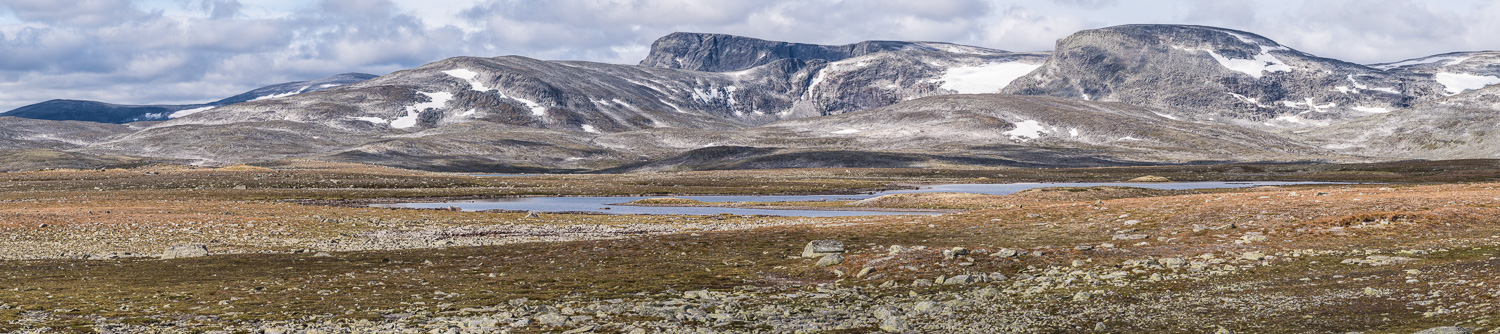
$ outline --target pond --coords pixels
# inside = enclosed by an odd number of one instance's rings
[[[718,214],[817,217],[881,215],[934,215],[940,213],[926,212],[892,211],[786,210],[707,207],[651,207],[614,205],[653,197],[543,197],[515,198],[416,203],[374,204],[375,207],[422,208],[440,208],[457,207],[465,211],[494,210],[498,209],[545,212],[559,212],[564,211],[618,214],[660,214],[711,215]],[[1120,186],[1159,189],[1199,189],[1311,184],[1329,184],[1325,182],[1174,182],[1170,183],[1023,183],[1001,184],[955,184],[924,186],[917,189],[894,190],[871,194],[849,195],[730,196],[670,196],[709,202],[837,201],[856,200],[891,194],[933,192],[954,192],[1005,195],[1029,189],[1049,187],[1075,187]]]

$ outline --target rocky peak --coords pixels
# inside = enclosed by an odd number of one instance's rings
[[[726,72],[741,71],[785,59],[808,61],[820,60],[830,62],[879,52],[905,50],[914,48],[937,49],[949,44],[888,41],[868,41],[844,45],[821,45],[770,41],[734,35],[678,32],[662,37],[653,43],[650,54],[641,62],[642,66],[712,72]],[[999,52],[1003,51],[982,49],[986,51]]]

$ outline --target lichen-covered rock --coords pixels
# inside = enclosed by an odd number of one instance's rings
[[[843,242],[836,240],[816,240],[808,243],[801,254],[802,258],[815,258],[833,254],[840,254],[845,252]]]
[[[181,245],[169,247],[163,251],[159,258],[163,259],[187,258],[208,256],[210,254],[205,245],[197,244],[192,245]]]

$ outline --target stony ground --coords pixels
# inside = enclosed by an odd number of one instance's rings
[[[604,333],[800,332],[804,333],[933,332],[1408,333],[1441,326],[1460,326],[1471,332],[1500,332],[1500,278],[1493,271],[1500,263],[1500,184],[1456,182],[1318,186],[1165,193],[1124,189],[1061,189],[1005,196],[906,197],[863,204],[976,210],[948,215],[823,218],[539,214],[367,208],[362,204],[406,197],[467,197],[560,194],[820,193],[863,190],[924,181],[952,182],[1023,171],[944,171],[950,175],[914,170],[800,170],[618,176],[552,176],[489,178],[343,166],[269,169],[245,166],[227,169],[168,168],[0,174],[0,331],[26,332],[473,333],[591,332]],[[1411,178],[1460,177],[1465,181],[1492,170],[1439,168],[1382,171]],[[1096,170],[1074,174],[1116,175],[1122,171]]]

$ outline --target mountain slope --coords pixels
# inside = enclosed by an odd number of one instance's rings
[[[237,103],[327,89],[376,77],[368,74],[354,73],[346,73],[319,80],[292,82],[263,87],[231,97],[204,104],[180,105],[123,105],[92,101],[56,99],[25,106],[0,114],[6,116],[32,119],[85,121],[117,124],[146,121],[158,121],[181,117],[213,108]]]

